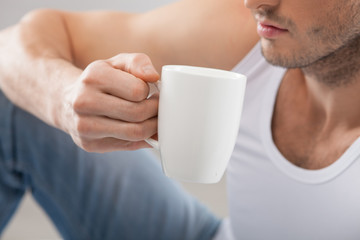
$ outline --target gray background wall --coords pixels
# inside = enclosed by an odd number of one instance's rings
[[[40,8],[54,8],[68,10],[93,10],[97,9],[106,10],[117,10],[135,12],[142,12],[176,1],[174,0],[0,0],[0,29],[2,29],[16,23],[24,14],[33,9]],[[58,233],[42,210],[32,198],[30,194],[27,194],[14,217],[0,239],[5,240],[30,239],[60,239]],[[182,183],[184,188],[200,200],[219,216],[227,216],[225,178],[218,184],[209,185]]]
[[[32,9],[41,8],[54,8],[68,10],[93,10],[97,9],[108,10],[118,10],[134,12],[141,12],[149,10],[175,1],[176,0],[0,0],[0,27],[1,29],[17,22],[19,18]]]

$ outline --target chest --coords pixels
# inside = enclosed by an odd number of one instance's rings
[[[326,183],[308,184],[289,178],[287,174],[283,174],[276,168],[264,161],[260,164],[261,160],[256,161],[252,159],[232,164],[232,167],[237,167],[237,172],[230,171],[228,174],[229,194],[231,209],[230,213],[234,224],[234,230],[238,239],[354,239],[358,239],[360,232],[359,224],[360,216],[360,208],[358,203],[360,199],[358,170],[360,161],[356,161],[346,172],[339,175],[335,180],[327,181]],[[242,159],[251,159],[246,156]]]
[[[282,101],[287,106],[279,105],[273,110],[273,87],[256,94],[249,94],[247,100],[236,148],[227,174],[231,220],[233,224],[232,229],[237,239],[354,239],[358,239],[360,232],[359,224],[360,211],[359,204],[360,194],[358,190],[360,182],[359,174],[360,164],[358,157],[359,141],[351,149],[347,155],[329,168],[318,171],[307,171],[303,168],[320,168],[332,162],[320,161],[321,153],[315,162],[311,154],[312,145],[307,142],[314,138],[310,130],[315,126],[305,124],[308,118],[302,118],[303,110],[298,108],[292,109],[293,103]],[[315,148],[320,152],[331,152],[324,143],[323,150],[319,150],[319,144]],[[269,127],[272,115],[273,129],[271,134]],[[272,143],[271,138],[276,140],[277,150]],[[286,158],[279,157],[278,148]],[[296,167],[286,161],[292,162],[302,168]],[[248,90],[258,89],[251,85]],[[286,98],[295,99],[291,95]],[[256,105],[260,111],[255,111]]]
[[[286,159],[297,166],[307,169],[321,169],[330,165],[340,158],[344,152],[348,149],[358,136],[357,131],[347,132],[337,129],[330,131],[324,131],[324,121],[313,111],[311,111],[307,103],[305,90],[304,92],[300,82],[293,81],[290,85],[285,79],[281,84],[278,92],[274,108],[271,125],[273,140],[278,149]]]
[[[285,158],[296,166],[306,169],[321,169],[330,165],[340,158],[341,156],[351,144],[354,139],[347,136],[341,136],[341,134],[334,134],[334,136],[318,136],[315,129],[298,119],[295,119],[296,115],[289,117],[279,113],[273,118],[272,127],[273,141],[279,150]]]

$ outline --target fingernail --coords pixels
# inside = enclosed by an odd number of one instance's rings
[[[148,66],[144,66],[143,69],[142,69],[145,74],[148,75],[156,73],[155,69],[150,65],[146,65]]]

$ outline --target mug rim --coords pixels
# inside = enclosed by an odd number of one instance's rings
[[[239,73],[226,70],[218,69],[214,68],[202,67],[186,65],[165,65],[162,67],[162,71],[166,71],[179,72],[179,73],[192,75],[203,76],[211,78],[218,78],[235,79],[239,79],[246,80],[246,76],[242,74]]]

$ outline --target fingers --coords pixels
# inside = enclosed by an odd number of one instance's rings
[[[143,148],[150,148],[150,147],[145,141],[131,142],[118,139],[114,138],[106,137],[108,138],[96,139],[89,139],[89,140],[77,138],[73,138],[74,142],[83,149],[88,152],[94,152],[101,153],[113,151],[119,151],[123,150],[130,151],[137,150]]]
[[[74,105],[74,110],[79,114],[84,114],[102,116],[127,122],[142,122],[150,118],[157,116],[158,110],[158,94],[155,94],[148,99],[140,102],[133,102],[129,101],[106,94],[96,92],[92,95],[83,95],[77,99]]]
[[[149,92],[149,87],[147,83],[140,79],[128,73],[114,68],[104,61],[95,61],[88,66],[83,73],[81,77],[81,82],[84,88],[91,88],[96,89],[104,93],[110,94],[117,97],[130,101],[138,102],[144,100],[148,96]]]
[[[149,85],[145,82],[155,82],[159,79],[159,75],[154,68],[149,58],[144,54],[120,54],[110,59],[103,61],[99,60],[92,63],[86,68],[82,75],[82,80],[83,84],[95,87],[106,93],[131,101],[136,101],[136,102],[144,100],[149,95]]]
[[[93,139],[103,138],[110,137],[133,142],[137,141],[141,141],[150,137],[154,135],[157,131],[157,118],[152,118],[140,123],[132,123],[120,121],[108,118],[89,115],[78,115],[76,121],[76,127],[75,125],[76,133],[74,134],[82,138]]]
[[[132,150],[149,146],[144,140],[156,134],[157,130],[158,94],[155,94],[148,99],[149,87],[147,82],[154,82],[158,80],[159,76],[155,70],[149,58],[143,54],[120,54],[108,60],[99,60],[92,63],[86,68],[76,82],[74,83],[64,91],[64,104],[67,110],[63,115],[64,128],[72,137],[77,145],[87,151],[105,152],[116,150]]]
[[[113,67],[118,69],[129,73],[147,82],[155,82],[159,79],[159,75],[153,66],[153,65],[150,59],[147,55],[140,53],[137,53],[133,54],[120,54],[108,60],[108,61]]]

